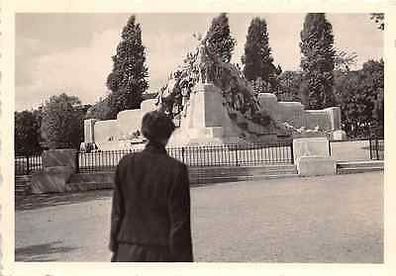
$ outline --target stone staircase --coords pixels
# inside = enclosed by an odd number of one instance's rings
[[[269,165],[271,166],[259,167],[201,167],[190,168],[189,171],[190,182],[192,186],[201,185],[212,183],[253,180],[298,176],[295,165]],[[113,188],[113,184],[114,172],[97,172],[95,173],[82,173],[73,175],[67,184],[67,190],[70,192],[86,191],[90,190],[105,189],[109,189]]]
[[[379,171],[384,170],[384,161],[382,160],[366,160],[364,161],[338,161],[337,164],[337,174],[345,174],[358,173],[374,171]]]
[[[189,171],[191,185],[199,185],[212,183],[229,182],[243,181],[252,180],[261,180],[274,178],[287,177],[291,177],[298,176],[297,171],[295,165],[266,165],[266,166],[236,167],[214,167],[190,168]]]
[[[70,192],[86,191],[90,190],[107,189],[113,189],[113,184],[114,172],[110,171],[111,172],[102,172],[84,173],[74,174],[71,178],[66,185],[66,189]]]
[[[278,178],[286,178],[298,176],[295,164],[287,165],[246,166],[230,167],[193,167],[189,168],[190,182],[192,186],[198,186],[215,183],[255,180],[262,180]],[[104,172],[82,173],[73,175],[67,184],[67,191],[71,192],[75,192],[104,189],[112,189],[113,185],[114,171]],[[362,173],[360,172],[380,171],[384,169],[384,161],[368,161],[342,161],[337,162],[337,174]],[[31,178],[31,175],[15,176],[15,192],[17,196],[23,196],[29,194]]]
[[[18,196],[24,196],[30,193],[31,179],[31,175],[16,175],[15,178],[15,195]]]

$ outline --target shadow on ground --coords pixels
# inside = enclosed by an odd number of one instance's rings
[[[59,245],[63,242],[57,241],[55,242],[42,244],[19,248],[15,249],[15,261],[30,262],[53,261],[57,261],[53,255],[60,253],[60,254],[72,251],[77,248],[61,246]]]
[[[31,210],[39,208],[54,206],[76,203],[79,203],[87,201],[96,200],[107,199],[112,196],[112,190],[96,190],[98,191],[93,191],[73,193],[57,193],[37,195],[19,196],[15,198],[15,210]]]

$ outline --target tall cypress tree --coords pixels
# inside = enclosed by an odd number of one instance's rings
[[[301,38],[300,46],[302,55],[301,62],[301,67],[303,71],[303,81],[306,88],[305,94],[306,104],[310,109],[320,109],[336,105],[336,100],[333,89],[333,75],[335,55],[335,51],[333,46],[334,42],[334,37],[332,31],[332,25],[328,22],[323,13],[308,13],[305,18],[303,29],[300,34]]]
[[[141,29],[139,24],[135,22],[135,16],[132,15],[123,29],[121,36],[121,40],[117,47],[116,55],[112,57],[113,63],[113,69],[107,79],[107,87],[111,91],[109,104],[111,111],[111,116],[109,117],[115,118],[118,112],[127,109],[138,109],[142,100],[142,95],[148,87],[146,79],[148,75],[148,69],[145,63],[145,48],[142,44],[141,33]]]
[[[256,16],[251,22],[249,27],[245,45],[245,50],[244,55],[242,58],[242,62],[244,65],[243,72],[247,80],[251,81],[255,81],[259,78],[275,87],[276,77],[278,73],[277,69],[273,63],[273,59],[271,53],[271,49],[269,45],[269,36],[267,30],[267,25],[265,19],[261,19]]]
[[[210,52],[220,57],[222,61],[226,62],[230,62],[232,55],[236,42],[234,38],[231,35],[227,14],[222,13],[213,19],[210,27],[207,33],[205,38]]]

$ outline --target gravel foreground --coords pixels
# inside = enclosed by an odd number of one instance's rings
[[[194,257],[197,262],[252,262],[355,263],[383,263],[383,172],[372,172],[358,174],[303,178],[277,179],[217,184],[191,188]],[[111,190],[75,194],[35,196],[17,200],[15,218],[16,261],[50,261],[107,262],[110,258],[110,253],[107,248],[110,220]]]

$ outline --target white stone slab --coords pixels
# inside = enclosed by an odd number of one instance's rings
[[[342,130],[336,130],[332,132],[331,136],[332,140],[341,141],[345,140],[347,139],[346,132]]]
[[[327,138],[328,137],[313,137],[309,138],[298,138],[293,140],[293,148],[294,160],[297,165],[299,158],[303,157],[304,156],[319,156],[328,157],[330,156],[329,151],[329,142]]]
[[[299,175],[302,176],[310,176],[331,175],[335,175],[336,173],[336,162],[332,158],[323,156],[301,156],[297,164],[297,170]]]

